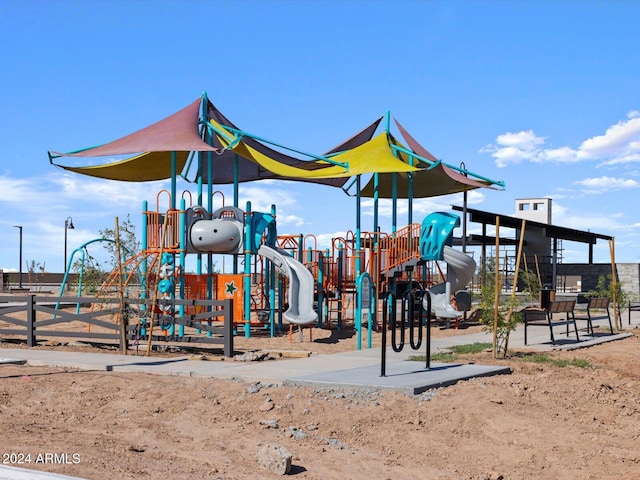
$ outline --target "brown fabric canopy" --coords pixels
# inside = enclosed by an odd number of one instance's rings
[[[134,154],[146,152],[165,152],[170,159],[170,152],[212,151],[216,148],[209,145],[201,139],[198,129],[200,98],[188,105],[188,106],[158,122],[119,139],[103,145],[69,153],[49,152],[54,157],[68,156],[75,157],[92,157]]]
[[[416,198],[422,198],[438,196],[461,192],[481,188],[494,188],[492,182],[470,178],[444,164],[418,143],[398,121],[394,119],[395,123],[410,149],[418,155],[434,163],[425,170],[413,173],[412,196]],[[408,174],[388,174],[379,174],[377,192],[379,198],[393,198],[393,178],[396,177],[397,193],[397,198],[408,198],[409,190]],[[375,183],[373,177],[361,191],[363,197],[373,197],[375,192]],[[425,163],[416,159],[421,163]]]

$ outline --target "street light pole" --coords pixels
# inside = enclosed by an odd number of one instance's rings
[[[19,229],[19,289],[23,289],[22,276],[22,244],[23,246],[22,239],[22,231],[23,227],[22,226],[14,225],[14,227]]]
[[[65,219],[64,228],[64,272],[68,271],[67,270],[67,234],[69,229],[74,229],[73,221],[71,217],[70,216]]]

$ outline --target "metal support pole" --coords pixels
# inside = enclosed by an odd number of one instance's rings
[[[64,265],[63,265],[65,272],[70,269],[69,268],[67,264],[67,258],[68,234],[68,230],[73,229],[75,228],[73,222],[72,218],[70,216],[65,219],[64,226]]]
[[[21,226],[15,225],[14,227],[19,229],[19,288],[21,289],[23,288],[22,277],[22,248],[23,244],[22,239],[22,231],[23,227]]]

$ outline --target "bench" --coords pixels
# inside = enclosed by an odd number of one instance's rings
[[[523,310],[524,330],[524,344],[527,345],[527,326],[548,326],[550,330],[550,338],[553,345],[555,345],[555,340],[553,332],[553,327],[565,325],[567,337],[569,334],[569,326],[573,325],[576,336],[576,341],[580,342],[574,311],[576,300],[553,300],[548,302],[548,308],[544,309],[536,308],[528,308]],[[554,319],[554,314],[565,314],[559,319]]]
[[[600,319],[608,319],[611,334],[614,333],[612,322],[609,309],[610,299],[609,297],[589,297],[586,312],[586,317],[582,316],[577,317],[578,320],[587,320],[587,332],[594,336],[594,333],[592,321]],[[604,310],[604,313],[600,314],[593,312],[594,308],[596,310]]]
[[[631,324],[631,312],[634,311],[640,311],[640,302],[629,302],[628,311],[628,322],[630,326]]]

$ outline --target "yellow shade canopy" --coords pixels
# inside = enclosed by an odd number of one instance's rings
[[[171,152],[148,152],[127,159],[106,164],[90,166],[74,167],[58,165],[60,167],[68,171],[99,178],[114,180],[133,182],[139,182],[163,180],[171,177]],[[176,171],[179,173],[183,170],[190,152],[176,152]]]
[[[336,165],[324,160],[317,160],[306,162],[301,161],[299,166],[286,165],[260,152],[243,142],[241,137],[227,131],[217,122],[210,120],[222,145],[237,154],[258,164],[281,177],[288,178],[328,178],[349,177],[364,173],[399,172],[410,172],[421,170],[405,162],[402,157],[396,157],[389,143],[387,134],[384,132],[359,146],[336,155],[331,156],[331,161],[341,164]]]

